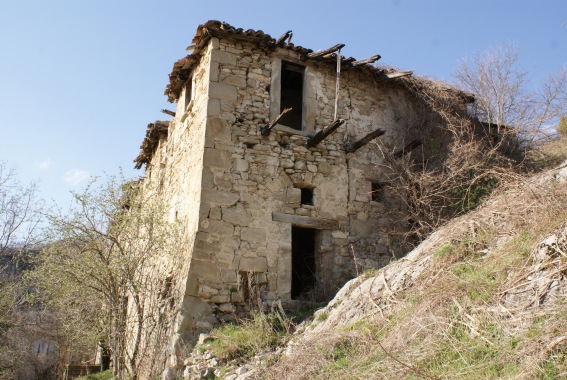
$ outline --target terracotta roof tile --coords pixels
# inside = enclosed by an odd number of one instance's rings
[[[183,83],[188,77],[192,68],[199,61],[202,48],[207,44],[211,37],[230,37],[249,40],[268,50],[274,50],[278,47],[293,51],[306,58],[308,54],[313,52],[313,50],[301,46],[297,46],[292,43],[282,42],[276,47],[276,39],[260,30],[236,28],[227,23],[221,21],[211,20],[203,24],[199,25],[192,40],[192,45],[186,49],[194,51],[192,53],[174,63],[173,69],[169,75],[169,81],[164,94],[168,96],[170,102],[174,102],[179,96]],[[315,59],[321,61],[336,62],[336,54],[332,53],[321,57]],[[349,58],[343,57],[342,62],[347,64],[356,60],[351,57]]]

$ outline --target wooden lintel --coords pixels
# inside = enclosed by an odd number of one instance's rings
[[[324,50],[320,50],[315,52],[309,53],[302,57],[303,60],[315,58],[323,56],[337,51],[345,46],[345,44],[337,44],[329,48]]]
[[[411,151],[420,146],[424,143],[421,139],[416,139],[414,140],[413,140],[402,149],[394,153],[393,156],[396,158],[400,158],[404,155],[411,152]]]
[[[279,222],[290,223],[296,226],[300,227],[318,229],[324,229],[335,230],[339,228],[339,224],[337,220],[324,219],[320,219],[306,216],[302,216],[277,212],[272,212],[272,220]]]
[[[288,112],[292,110],[291,106],[290,108],[285,108],[278,117],[271,122],[267,125],[260,127],[260,129],[261,135],[265,135],[263,136],[269,135],[271,131],[281,118]]]
[[[327,137],[329,135],[335,131],[338,127],[342,125],[345,121],[344,119],[336,119],[329,125],[324,128],[307,141],[306,146],[309,147],[314,147]]]
[[[381,129],[374,130],[376,131],[371,132],[365,136],[361,139],[351,144],[345,145],[345,151],[348,153],[353,153],[374,139],[384,134],[386,132],[385,131]]]
[[[276,41],[274,44],[274,47],[276,47],[280,46],[281,43],[287,39],[289,44],[289,39],[290,41],[294,33],[290,30],[280,36]]]
[[[379,55],[374,55],[370,57],[365,59],[355,61],[350,64],[353,66],[358,66],[364,64],[372,63],[377,61],[382,57]]]

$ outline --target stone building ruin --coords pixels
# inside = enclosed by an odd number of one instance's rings
[[[419,145],[416,130],[429,111],[407,88],[411,73],[379,68],[372,64],[379,56],[358,60],[341,56],[341,45],[317,52],[290,43],[291,31],[276,39],[260,31],[237,29],[223,22],[210,21],[198,27],[188,55],[175,63],[165,93],[176,106],[175,111],[164,111],[174,118],[149,124],[139,155],[135,161],[137,169],[145,166],[144,183],[171,206],[171,218],[183,222],[188,244],[180,252],[187,266],[182,275],[183,305],[173,333],[174,340],[192,341],[197,333],[234,318],[252,303],[278,301],[291,307],[304,301],[328,299],[348,280],[370,268],[382,267],[393,258],[403,256],[404,250],[388,235],[388,209],[401,207],[389,192],[387,179],[381,165],[384,159],[374,143],[379,139],[382,145],[394,152]]]

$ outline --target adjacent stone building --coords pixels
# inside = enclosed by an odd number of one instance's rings
[[[183,275],[183,306],[175,329],[174,340],[191,341],[199,330],[209,329],[221,321],[230,320],[249,305],[279,301],[288,306],[307,301],[328,299],[348,280],[370,268],[381,267],[405,252],[388,233],[391,221],[388,210],[401,208],[389,190],[380,147],[395,153],[419,136],[418,130],[429,110],[408,88],[410,73],[378,68],[371,64],[380,56],[360,61],[340,55],[341,45],[317,52],[291,44],[289,31],[277,40],[260,31],[237,29],[223,22],[210,21],[198,27],[189,55],[175,63],[165,94],[176,106],[172,121],[151,123],[135,166],[145,168],[144,184],[171,206],[171,220],[179,220],[185,228],[187,243],[179,252],[187,266]],[[274,123],[286,108],[292,108]]]

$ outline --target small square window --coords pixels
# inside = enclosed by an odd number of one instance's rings
[[[313,189],[309,188],[301,188],[301,199],[300,203],[303,205],[313,205]]]
[[[377,182],[371,182],[371,200],[377,202],[383,202],[384,200],[384,192],[386,184],[385,183]]]

